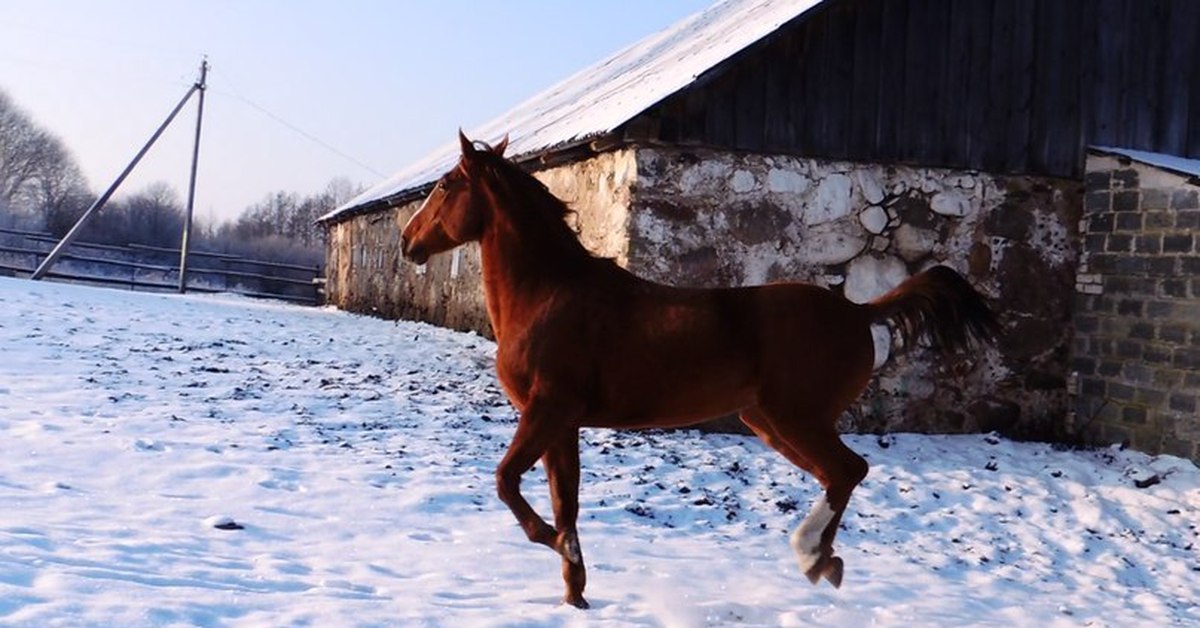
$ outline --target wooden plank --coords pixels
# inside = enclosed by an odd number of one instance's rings
[[[800,128],[800,150],[803,154],[824,156],[821,150],[821,139],[823,135],[823,127],[828,117],[828,105],[827,96],[830,92],[827,79],[828,67],[823,46],[824,42],[823,21],[812,16],[803,25],[805,52],[801,60],[804,91],[804,105],[805,119]]]
[[[936,162],[942,165],[962,164],[967,160],[969,142],[968,119],[969,112],[965,105],[968,101],[972,50],[971,44],[972,34],[971,25],[972,13],[967,3],[960,0],[950,1],[945,8],[947,33],[944,45],[936,48],[942,72],[938,109],[941,122],[937,129],[936,140]]]
[[[1036,11],[1037,0],[1010,0],[1015,12],[1012,35],[1010,62],[1012,66],[1009,79],[1010,91],[1006,125],[1006,150],[1004,166],[1004,172],[1021,173],[1030,172],[1030,136],[1032,109]]]
[[[905,1],[883,2],[883,29],[880,39],[883,58],[879,74],[879,94],[877,116],[877,138],[878,156],[882,162],[899,159],[903,121],[903,105],[906,64],[905,53],[908,34],[907,28],[909,3]]]
[[[734,90],[733,98],[734,108],[732,114],[734,126],[734,138],[733,145],[736,149],[750,151],[763,151],[765,132],[766,91],[764,66],[770,63],[770,58],[761,47],[739,55],[737,67],[732,69]]]
[[[1035,50],[1029,154],[1031,172],[1073,177],[1077,172],[1076,157],[1078,153],[1080,81],[1079,52],[1081,45],[1081,32],[1070,2],[1039,2],[1035,8]]]
[[[794,129],[789,98],[789,89],[793,74],[786,60],[794,56],[794,38],[790,30],[781,33],[776,41],[771,44],[769,54],[764,63],[764,118],[763,122],[764,148],[769,153],[790,153],[793,142]]]
[[[847,153],[864,159],[873,157],[878,154],[877,137],[877,113],[881,96],[880,81],[883,52],[881,48],[881,36],[883,28],[883,2],[856,2],[857,15],[854,32],[853,69],[852,83],[850,87],[851,103],[849,111]]]
[[[850,131],[848,122],[852,111],[852,94],[855,73],[854,54],[855,50],[854,37],[856,30],[857,11],[852,3],[834,3],[827,10],[825,20],[827,25],[823,50],[827,59],[829,90],[826,95],[827,105],[824,129],[824,153],[831,157],[843,159],[851,156],[848,150]]]
[[[1197,46],[1197,35],[1200,31],[1200,4],[1192,0],[1177,0],[1169,4],[1166,25],[1164,66],[1158,70],[1162,73],[1162,98],[1161,123],[1157,128],[1155,143],[1161,152],[1176,155],[1188,154],[1188,138],[1189,116],[1195,126],[1200,130],[1200,103],[1193,102],[1190,90],[1200,78],[1200,63],[1196,58],[1200,51]]]
[[[1012,48],[1014,37],[1015,5],[1007,0],[997,0],[993,6],[988,78],[988,106],[985,123],[984,144],[982,148],[980,168],[993,172],[1003,172],[1006,166],[1008,110],[1011,106],[1012,90]]]
[[[994,105],[990,97],[991,38],[993,29],[994,0],[960,0],[956,4],[956,12],[963,16],[969,31],[968,44],[965,51],[968,61],[966,96],[961,107],[964,113],[965,143],[963,156],[964,164],[971,168],[982,169],[985,163],[984,156],[989,141],[988,128],[988,117]]]
[[[1132,8],[1130,24],[1132,40],[1139,43],[1131,49],[1136,54],[1130,59],[1134,65],[1134,74],[1128,77],[1131,89],[1132,146],[1137,149],[1154,151],[1159,150],[1155,143],[1160,112],[1170,106],[1161,100],[1162,84],[1162,68],[1165,58],[1166,0],[1139,0]]]
[[[1089,144],[1100,146],[1119,146],[1122,140],[1120,133],[1120,117],[1122,74],[1122,63],[1125,47],[1125,36],[1122,26],[1124,19],[1124,0],[1099,0],[1094,6],[1095,24],[1093,34],[1094,79],[1092,84],[1093,90],[1090,98],[1091,112]]]

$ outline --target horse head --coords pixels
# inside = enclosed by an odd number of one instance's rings
[[[477,193],[480,180],[477,167],[482,152],[502,157],[508,142],[507,136],[494,146],[479,148],[459,130],[462,154],[456,166],[439,178],[424,202],[408,221],[402,231],[401,251],[406,258],[418,264],[424,264],[431,255],[447,251],[467,242],[478,240],[482,237],[485,220],[484,196]]]

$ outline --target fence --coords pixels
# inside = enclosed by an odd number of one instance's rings
[[[189,259],[187,290],[195,292],[229,292],[253,297],[276,299],[311,305],[321,304],[323,297],[323,279],[320,267],[279,263],[249,259],[235,255],[192,250]],[[137,245],[115,246],[75,241],[46,276],[63,281],[155,292],[176,291],[178,287],[180,251],[176,249]],[[0,276],[29,277],[58,240],[49,234],[0,228]]]

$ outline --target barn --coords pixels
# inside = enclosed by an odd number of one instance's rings
[[[1149,401],[1133,393],[1125,364],[1104,360],[1133,315],[1115,315],[1131,277],[1104,225],[1131,211],[1122,166],[1135,158],[1098,146],[1190,161],[1200,158],[1200,2],[1173,0],[726,0],[577,73],[467,135],[490,141],[511,134],[509,153],[574,208],[573,225],[587,248],[646,278],[677,285],[725,286],[796,280],[819,283],[856,301],[870,300],[930,264],[948,264],[966,275],[997,304],[1006,331],[996,347],[953,365],[938,365],[920,349],[895,352],[885,329],[876,334],[878,375],[841,427],[858,431],[999,431],[1019,437],[1080,441],[1117,438],[1148,450],[1198,457],[1197,374],[1198,317],[1171,319],[1184,329],[1161,342],[1155,326],[1144,343],[1164,351],[1174,386]],[[458,157],[450,133],[447,145],[321,218],[328,231],[327,300],[341,308],[489,333],[479,276],[478,250],[468,247],[415,268],[401,260],[398,233],[435,181]],[[1177,236],[1193,216],[1184,206],[1196,177],[1177,181],[1181,205],[1163,207]],[[1197,250],[1172,239],[1172,269],[1196,274]],[[1172,315],[1187,315],[1198,287],[1193,279],[1171,295]],[[1081,321],[1102,331],[1094,343],[1074,331]],[[1149,269],[1149,258],[1130,246],[1124,253]],[[1134,295],[1166,287],[1146,280]]]

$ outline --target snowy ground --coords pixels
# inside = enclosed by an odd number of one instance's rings
[[[169,297],[0,278],[0,624],[9,625],[825,625],[1194,625],[1200,621],[1200,471],[1188,461],[1113,449],[1077,452],[990,437],[858,436],[847,438],[874,466],[853,500],[838,541],[848,569],[842,590],[810,586],[797,569],[785,538],[817,493],[815,483],[751,438],[702,434],[585,432],[581,535],[589,568],[590,612],[562,606],[558,557],[527,542],[493,492],[492,470],[512,433],[514,417],[493,380],[490,342],[434,328],[231,297]],[[537,508],[548,513],[543,476],[535,470],[523,485]],[[216,529],[232,519],[241,530]]]

